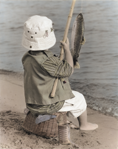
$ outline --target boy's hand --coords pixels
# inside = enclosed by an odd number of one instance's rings
[[[69,47],[69,40],[68,37],[65,43],[62,41],[60,41],[61,45],[60,43],[60,48],[62,48],[63,46],[64,50],[70,50]]]

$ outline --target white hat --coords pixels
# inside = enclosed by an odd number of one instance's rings
[[[26,48],[33,51],[41,50],[45,50],[51,48],[56,43],[56,39],[53,28],[53,22],[51,20],[44,16],[40,16],[36,15],[31,17],[25,22],[24,27],[24,29],[22,41],[22,45]]]

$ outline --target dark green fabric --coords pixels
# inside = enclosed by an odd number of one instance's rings
[[[46,114],[50,114],[50,115],[60,110],[62,107],[65,101],[61,101],[50,105],[46,105],[42,106],[41,104],[41,106],[32,104],[28,104],[26,105],[29,110],[30,110],[33,115],[36,115],[43,114],[41,115]]]
[[[23,56],[22,61],[24,68],[24,88],[26,104],[27,105],[31,104],[32,105],[43,106],[52,107],[49,105],[54,104],[60,102],[60,107],[58,103],[59,108],[61,108],[63,106],[64,102],[64,100],[69,99],[74,97],[74,96],[71,90],[69,82],[67,77],[69,77],[70,76],[72,72],[72,67],[66,62],[68,61],[60,61],[58,57],[54,56],[52,52],[48,51],[41,51],[36,54],[37,55],[33,55],[29,52],[28,52]],[[52,98],[50,96],[54,83],[56,77],[60,77],[57,79],[59,79],[56,91],[55,96],[56,97]],[[55,108],[55,112],[57,112],[57,109]],[[34,108],[34,113],[36,109],[37,108]],[[39,112],[41,112],[39,109],[41,108],[38,108]],[[54,106],[52,106],[53,107],[54,109]]]
[[[55,77],[59,77],[57,78],[62,77],[69,77],[70,76],[72,72],[72,68],[69,64],[69,63],[64,60],[62,61],[58,59],[60,58],[53,56],[52,56],[48,58],[42,65],[45,70],[52,76]]]

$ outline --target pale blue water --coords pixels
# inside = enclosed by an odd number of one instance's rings
[[[72,21],[73,22],[78,13],[82,12],[84,16],[85,24],[85,34],[86,42],[84,46],[82,47],[80,56],[79,61],[81,69],[75,71],[71,78],[76,84],[73,84],[72,87],[77,90],[82,92],[86,97],[88,103],[90,107],[94,107],[94,109],[100,110],[100,107],[106,108],[106,112],[110,107],[112,115],[118,115],[118,1],[108,0],[110,1],[76,1],[76,3],[73,16]],[[18,72],[23,72],[23,68],[22,66],[21,59],[23,55],[27,50],[21,46],[21,42],[23,29],[23,24],[30,16],[35,15],[43,15],[48,17],[53,20],[55,26],[55,32],[57,39],[57,43],[52,49],[53,53],[60,54],[59,42],[63,37],[64,32],[68,14],[69,14],[71,3],[73,1],[44,1],[36,0],[38,1],[18,0],[0,0],[0,69],[8,70]],[[72,23],[71,24],[69,34],[69,39],[71,34]]]

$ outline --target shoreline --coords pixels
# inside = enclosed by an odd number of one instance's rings
[[[118,118],[118,109],[117,104],[118,106],[118,101],[115,99],[111,99],[107,98],[108,96],[112,91],[109,91],[109,94],[105,96],[106,91],[110,90],[110,89],[109,85],[105,84],[97,83],[91,83],[91,81],[85,80],[74,79],[70,79],[71,87],[72,89],[82,93],[85,97],[87,104],[88,107],[94,110],[101,112],[102,114],[111,116],[116,118],[117,120]],[[117,95],[116,96],[117,98]]]
[[[58,141],[56,140],[42,138],[42,137],[27,133],[22,129],[22,126],[25,116],[23,113],[25,106],[24,92],[23,85],[23,73],[18,73],[9,71],[1,70],[0,71],[0,121],[1,125],[0,130],[1,128],[0,135],[0,149],[8,149],[6,148],[13,149],[62,149],[66,149],[73,148],[73,147],[66,145],[58,145]],[[87,108],[88,112],[88,120],[93,123],[97,123],[99,126],[99,128],[93,131],[83,131],[75,129],[71,129],[71,135],[72,141],[79,145],[82,149],[117,149],[118,145],[118,121],[115,117],[107,116],[98,111]]]
[[[91,86],[91,83],[87,81],[89,80],[86,80],[74,79],[70,77],[69,79],[72,90],[75,90],[80,92],[85,96],[87,104],[87,106],[91,109],[98,111],[103,114],[106,115],[108,115],[116,118],[117,120],[118,118],[118,109],[117,104],[118,106],[118,101],[114,101],[112,100],[106,99],[103,97],[97,97],[95,96],[97,93],[99,89],[100,88],[101,88],[101,84],[99,85],[93,84],[93,82]],[[5,70],[0,70],[0,77],[6,76],[6,77],[10,82],[10,78],[16,78],[22,87],[23,87],[23,72],[17,72]],[[92,89],[93,91],[94,96],[92,96],[91,91]],[[25,105],[24,101],[25,101],[24,97],[23,98],[23,102]],[[102,85],[102,88],[105,88],[105,84],[103,87]],[[23,95],[24,96],[24,94],[22,91]],[[100,94],[99,92],[98,94]]]

